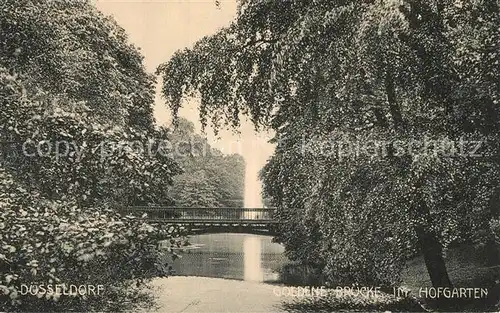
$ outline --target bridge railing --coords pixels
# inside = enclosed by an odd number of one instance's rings
[[[274,208],[246,208],[224,207],[213,208],[199,207],[184,208],[176,207],[143,207],[138,206],[134,207],[127,207],[119,209],[121,212],[127,214],[142,215],[146,213],[148,219],[184,220],[188,221],[197,220],[215,220],[240,221],[244,220],[261,221],[273,221]]]

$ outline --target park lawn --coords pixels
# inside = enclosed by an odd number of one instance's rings
[[[489,266],[482,264],[479,254],[469,245],[463,245],[458,247],[451,249],[446,253],[446,262],[448,273],[454,287],[476,288],[487,288],[490,295],[495,296],[493,293],[498,293],[498,283],[495,289],[495,281],[500,280],[500,266]],[[428,288],[432,286],[425,264],[423,257],[419,256],[407,262],[406,267],[402,274],[402,286],[409,289],[411,295],[419,298],[419,292],[420,288]],[[460,308],[464,310],[484,310],[493,304],[487,302],[492,300],[481,299],[473,301],[466,301]]]

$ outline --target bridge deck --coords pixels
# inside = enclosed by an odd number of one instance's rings
[[[280,223],[274,217],[275,208],[245,208],[223,207],[216,208],[198,207],[185,208],[179,207],[143,206],[138,206],[134,207],[126,207],[119,210],[124,214],[130,214],[138,216],[151,223],[168,223],[184,225],[188,228],[190,233],[195,234],[211,233],[230,232],[237,232],[270,235],[276,235],[277,225]]]
[[[139,215],[148,221],[163,222],[167,221],[172,223],[193,224],[239,224],[237,225],[246,224],[259,225],[278,224],[277,220],[272,217],[276,208],[245,208],[223,207],[216,208],[200,207],[195,207],[185,208],[179,207],[141,206],[121,208],[120,211],[124,214],[128,214]]]

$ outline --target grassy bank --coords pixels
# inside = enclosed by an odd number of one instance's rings
[[[410,291],[407,298],[396,298],[389,293],[377,299],[364,298],[359,296],[339,295],[331,292],[328,297],[301,300],[287,305],[287,309],[291,312],[307,312],[312,311],[332,312],[340,310],[355,311],[414,311],[435,310],[436,304],[432,300],[421,297],[420,288],[432,287],[423,258],[420,256],[408,261],[403,273],[401,286]],[[447,305],[451,306],[446,310],[459,311],[498,311],[499,307],[500,285],[500,266],[485,263],[484,258],[471,246],[464,245],[449,250],[446,255],[447,268],[451,279],[455,287],[472,288],[476,287],[488,289],[488,297],[484,299],[454,301]],[[326,280],[321,271],[308,264],[288,263],[281,268],[279,272],[281,282],[290,286],[326,286]]]
[[[390,294],[384,293],[380,293],[376,295],[340,293],[333,289],[329,289],[326,296],[318,297],[298,298],[297,300],[284,304],[284,308],[287,312],[294,313],[317,312],[384,312],[388,311],[395,312],[420,312],[425,311],[415,299],[409,298],[397,298]]]

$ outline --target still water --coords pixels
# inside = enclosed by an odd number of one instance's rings
[[[193,236],[189,240],[192,246],[185,251],[181,253],[181,258],[172,263],[175,271],[175,275],[212,277],[234,279],[259,282],[278,281],[278,269],[287,262],[284,252],[284,248],[279,244],[271,242],[272,237],[259,235],[225,233],[223,234],[209,234]]]

